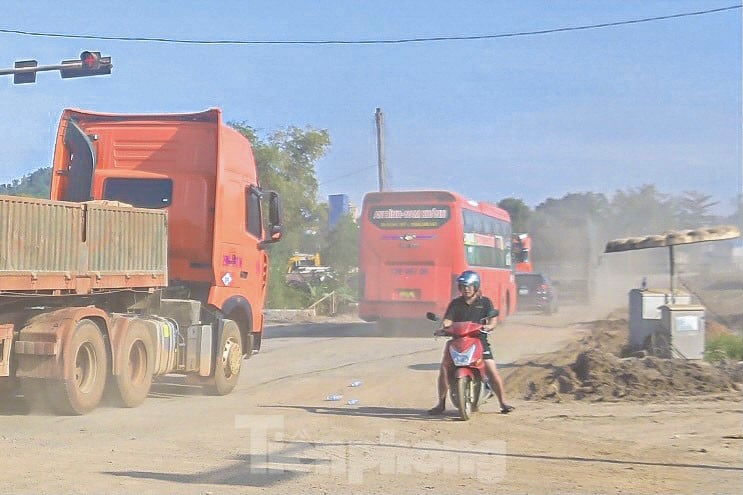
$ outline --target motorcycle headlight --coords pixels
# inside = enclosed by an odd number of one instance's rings
[[[460,353],[455,349],[453,347],[449,347],[450,355],[453,361],[455,366],[464,366],[469,365],[472,361],[473,356],[475,352],[476,347],[475,343],[465,351]]]

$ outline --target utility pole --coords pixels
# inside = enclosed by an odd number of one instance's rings
[[[385,168],[384,147],[384,121],[383,114],[380,108],[376,108],[375,116],[376,118],[377,138],[378,164],[379,191],[382,192],[386,190],[385,176],[386,174]]]

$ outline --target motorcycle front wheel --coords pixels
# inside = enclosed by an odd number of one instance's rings
[[[471,377],[466,376],[456,378],[456,386],[457,396],[456,405],[460,415],[460,417],[464,422],[471,418],[473,411],[473,406],[472,381]]]

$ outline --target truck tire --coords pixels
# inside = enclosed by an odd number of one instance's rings
[[[72,337],[62,351],[62,379],[47,381],[47,387],[50,406],[57,414],[68,415],[81,415],[89,412],[96,408],[102,397],[105,386],[108,367],[106,347],[99,327],[92,320],[82,319],[73,331]]]
[[[243,353],[241,342],[241,335],[237,324],[231,320],[224,320],[224,326],[216,349],[215,358],[215,367],[214,371],[213,384],[207,387],[207,392],[212,395],[227,395],[234,389],[238,381],[240,372]]]
[[[152,385],[155,353],[150,334],[144,326],[132,325],[121,343],[121,347],[117,350],[119,374],[113,376],[113,382],[109,384],[108,394],[114,403],[122,407],[135,407],[141,404],[147,396]]]

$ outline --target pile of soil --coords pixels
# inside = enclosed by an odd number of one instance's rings
[[[515,370],[506,377],[506,387],[512,396],[522,396],[528,400],[589,400],[594,401],[634,399],[652,399],[726,392],[734,392],[740,389],[743,382],[743,364],[726,362],[717,364],[679,359],[666,359],[638,354],[626,357],[629,329],[627,320],[601,320],[583,324],[591,330],[577,342],[571,343],[562,350],[515,363]]]

